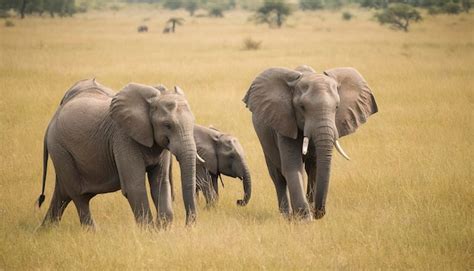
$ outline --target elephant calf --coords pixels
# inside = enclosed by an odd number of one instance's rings
[[[44,139],[43,182],[42,193],[37,202],[40,207],[45,198],[44,193],[46,177],[48,153],[50,154],[56,171],[56,183],[51,203],[43,223],[56,222],[60,220],[64,210],[70,201],[74,202],[82,225],[94,226],[88,202],[96,195],[120,190],[127,199],[137,222],[147,224],[153,221],[146,192],[145,175],[148,176],[152,198],[158,213],[158,224],[169,224],[173,218],[171,203],[171,189],[169,181],[170,152],[176,156],[180,164],[184,203],[186,211],[186,225],[192,224],[196,220],[195,193],[196,146],[194,140],[194,117],[182,90],[178,87],[171,91],[140,84],[130,83],[117,93],[93,80],[80,81],[67,91],[62,100],[47,129]]]
[[[223,133],[213,128],[209,128],[199,125],[195,125],[194,130],[194,136],[198,154],[204,161],[197,160],[196,173],[197,191],[202,190],[208,206],[214,205],[218,197],[218,177],[222,174],[230,177],[242,179],[243,184],[244,196],[242,200],[238,200],[237,205],[244,206],[249,202],[251,195],[251,178],[246,160],[245,161],[244,151],[237,138],[231,135]]]

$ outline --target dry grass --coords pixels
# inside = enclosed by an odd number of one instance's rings
[[[474,22],[474,15],[427,17],[422,23],[414,25],[409,33],[391,31],[370,20],[371,14],[354,10],[355,18],[349,22],[341,21],[340,13],[322,12],[306,14],[298,13],[289,20],[289,27],[278,30],[246,22],[248,14],[230,11],[224,19],[190,18],[172,35],[160,34],[166,19],[172,16],[185,16],[184,12],[169,13],[153,10],[129,10],[113,14],[92,13],[64,19],[34,18],[14,20],[15,28],[0,28],[0,269],[100,269],[265,269],[269,270],[322,269],[469,269],[473,267],[473,184]],[[48,174],[46,207],[36,212],[32,206],[40,191],[42,144],[43,133],[65,90],[78,79],[96,77],[103,84],[118,89],[130,81],[152,84],[161,82],[169,86],[179,84],[186,92],[198,122],[213,125],[238,136],[247,153],[254,181],[254,195],[248,207],[239,208],[234,203],[242,194],[239,182],[228,178],[217,210],[205,210],[201,199],[198,226],[190,230],[184,227],[183,208],[179,192],[175,207],[176,222],[170,231],[156,232],[137,229],[126,201],[119,193],[97,196],[92,202],[93,214],[98,225],[97,233],[81,230],[73,205],[69,206],[59,227],[40,232],[35,232],[48,206],[53,187],[53,173]],[[270,66],[294,67],[302,63],[311,65],[317,70],[340,66],[354,66],[363,74],[373,89],[380,109],[356,134],[342,139],[342,143],[354,161],[346,162],[339,156],[335,156],[326,218],[308,224],[294,224],[285,222],[277,212],[274,188],[267,173],[260,147],[250,121],[250,114],[241,101],[246,89],[257,73]],[[247,36],[256,37],[266,45],[259,51],[241,51],[242,41]],[[149,18],[150,33],[135,33],[143,18]]]

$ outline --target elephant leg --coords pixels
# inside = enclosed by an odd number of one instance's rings
[[[314,159],[307,159],[305,162],[305,168],[307,175],[308,178],[307,183],[307,189],[306,194],[307,200],[308,200],[311,207],[313,207],[314,200],[314,196],[316,180],[316,160]]]
[[[48,224],[54,224],[59,222],[60,221],[64,211],[67,206],[71,200],[71,198],[63,191],[61,191],[60,183],[58,181],[56,176],[56,180],[55,189],[52,198],[50,206],[42,223],[42,227]]]
[[[284,177],[281,173],[271,162],[269,158],[265,155],[265,159],[270,176],[274,184],[276,190],[279,210],[282,215],[289,219],[291,211],[289,203],[287,186],[286,181]]]
[[[153,201],[155,205],[157,212],[157,219],[156,223],[159,228],[166,228],[170,226],[173,220],[172,198],[171,191],[169,165],[167,164],[171,162],[168,157],[169,153],[167,154],[161,154],[163,155],[160,161],[160,164],[156,166],[148,172],[148,178]]]
[[[122,193],[127,199],[130,205],[136,221],[139,224],[152,224],[153,220],[149,205],[148,197],[146,192],[145,177],[145,166],[139,150],[136,150],[131,147],[127,148],[122,146],[122,151],[127,153],[114,154],[121,185]]]
[[[301,153],[302,143],[297,139],[293,139],[279,135],[278,142],[281,160],[282,173],[287,181],[293,213],[297,218],[302,218],[308,220],[312,220],[312,215],[304,193],[303,182],[303,163]]]
[[[203,193],[206,200],[206,203],[207,207],[213,207],[215,206],[217,202],[217,198],[214,190],[212,187],[211,181],[209,180],[208,179],[203,189]]]
[[[212,174],[211,172],[212,185],[213,189],[215,192],[216,199],[218,200],[219,194],[218,179],[218,175]]]
[[[197,189],[201,190],[202,191],[206,201],[206,206],[208,207],[212,207],[216,204],[217,198],[215,194],[215,192],[212,186],[212,180],[210,172],[204,167],[198,165],[196,168],[196,180],[197,186],[196,184]]]
[[[96,195],[94,194],[86,194],[73,198],[73,201],[76,207],[79,217],[81,225],[86,227],[88,228],[95,229],[95,223],[92,217],[90,210],[90,200]]]

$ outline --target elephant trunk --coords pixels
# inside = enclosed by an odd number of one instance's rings
[[[192,133],[191,135],[185,135],[180,143],[182,147],[181,151],[178,153],[177,158],[179,162],[181,174],[182,189],[183,199],[185,207],[186,213],[186,225],[190,225],[194,224],[197,216],[195,201],[196,179],[196,147]]]
[[[332,152],[336,136],[333,128],[325,126],[318,128],[312,137],[315,145],[316,153],[316,184],[314,198],[315,205],[314,216],[317,220],[321,218],[325,215],[325,206],[326,198],[328,190],[332,157]]]
[[[250,173],[247,165],[244,162],[243,171],[243,178],[242,178],[244,194],[244,198],[241,200],[237,200],[237,204],[241,206],[243,206],[247,205],[251,197],[252,190],[251,179]]]

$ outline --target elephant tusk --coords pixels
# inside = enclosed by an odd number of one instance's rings
[[[198,160],[202,163],[205,163],[205,161],[202,157],[201,158],[197,152],[196,155],[196,156]]]
[[[345,152],[342,148],[338,141],[336,139],[335,144],[336,149],[345,159],[350,160],[350,158]]]
[[[308,137],[304,137],[303,141],[302,152],[303,155],[306,155],[307,153],[309,143],[309,139]]]

